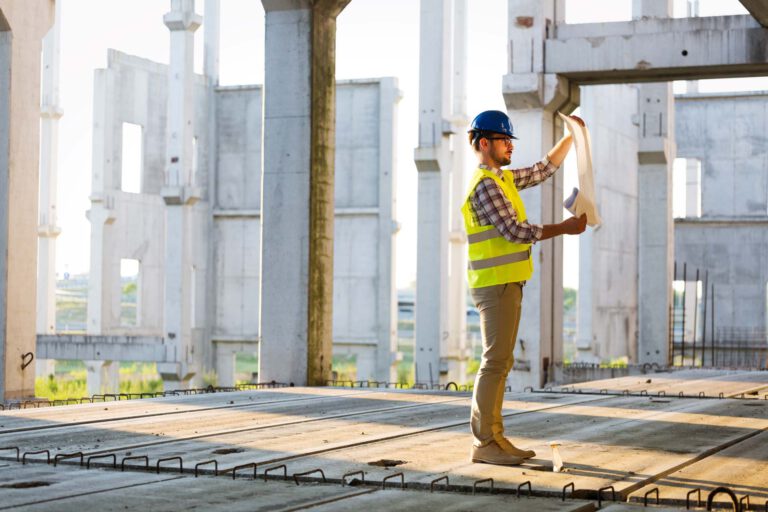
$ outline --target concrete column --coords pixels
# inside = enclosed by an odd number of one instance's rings
[[[381,127],[390,126],[390,130],[380,129],[379,141],[380,169],[392,169],[392,173],[381,172],[379,182],[379,210],[378,217],[380,238],[379,245],[379,258],[380,266],[377,307],[379,317],[378,334],[379,343],[376,349],[375,362],[371,373],[363,374],[358,365],[358,377],[363,378],[373,378],[379,381],[397,381],[393,356],[397,351],[397,294],[395,281],[396,271],[395,244],[398,227],[393,221],[395,217],[395,166],[393,161],[397,127],[397,112],[396,103],[402,98],[396,78],[381,79],[379,101],[379,118]]]
[[[453,31],[453,14],[452,3],[441,0],[421,0],[420,46],[419,145],[415,150],[414,157],[418,172],[417,283],[415,302],[415,348],[416,382],[434,384],[439,383],[441,374],[447,373],[447,364],[443,367],[442,352],[447,352],[449,336],[449,268],[450,194],[452,157],[450,149],[450,136],[454,129],[450,122],[453,100],[451,93],[453,56],[451,52],[451,39]]]
[[[450,178],[450,200],[447,215],[450,220],[448,275],[447,315],[447,336],[441,347],[441,359],[447,363],[442,366],[446,370],[445,381],[461,383],[467,382],[467,363],[469,355],[466,328],[467,293],[466,280],[466,238],[463,218],[457,205],[461,205],[466,193],[466,176],[468,146],[464,134],[469,122],[467,118],[467,58],[468,0],[454,0],[453,11],[454,29],[453,27],[452,113],[450,117],[455,135],[451,157]]]
[[[119,362],[95,360],[85,360],[87,375],[87,395],[91,396],[95,394],[114,393],[119,393]]]
[[[226,343],[215,343],[216,369],[216,373],[218,380],[218,385],[224,387],[230,387],[235,385],[235,377],[236,351],[232,349],[231,345]]]
[[[193,222],[191,206],[199,200],[200,194],[194,183],[193,168],[193,148],[195,103],[194,92],[194,33],[203,21],[195,12],[195,0],[171,0],[171,11],[164,16],[164,22],[170,31],[171,47],[168,81],[165,181],[161,193],[166,205],[165,276],[164,299],[164,333],[171,360],[177,362],[158,364],[158,371],[163,378],[166,388],[185,387],[196,370],[193,366],[191,319],[191,293],[193,260],[192,255],[192,242]]]
[[[40,187],[40,209],[38,229],[38,269],[37,292],[37,334],[51,334],[55,332],[56,322],[55,294],[56,286],[56,239],[62,230],[57,224],[57,182],[59,127],[57,122],[64,113],[59,105],[59,61],[61,2],[56,2],[56,22],[43,41],[43,66],[41,116]]]
[[[578,101],[578,90],[562,78],[544,72],[544,40],[552,35],[555,18],[565,14],[556,11],[556,0],[510,0],[508,4],[509,11],[510,63],[509,73],[503,78],[503,92],[508,111],[515,129],[521,140],[517,143],[511,167],[518,167],[530,165],[542,158],[563,133],[563,127],[555,118],[557,111],[572,112]],[[553,364],[562,360],[562,241],[560,237],[535,244],[533,252],[535,273],[524,289],[523,313],[515,353],[516,362],[510,377],[510,383],[515,390],[528,386],[541,386],[551,379]],[[545,183],[521,193],[529,219],[542,225],[562,221],[562,176],[559,172]]]
[[[34,396],[35,365],[30,365],[22,370],[22,361],[25,354],[35,352],[36,338],[36,305],[38,174],[39,165],[41,40],[54,23],[54,4],[46,0],[19,2],[0,0],[0,247],[4,248],[0,255],[0,401]]]
[[[330,377],[332,358],[333,253],[335,122],[335,40],[336,18],[350,0],[262,0],[266,15],[266,57],[263,154],[260,333],[259,379],[315,385],[324,384]]]
[[[668,364],[669,308],[671,302],[674,247],[672,212],[672,166],[675,154],[674,143],[674,97],[671,83],[657,84],[643,84],[639,86],[639,107],[638,194],[639,198],[638,233],[638,360],[640,364],[649,363]],[[672,1],[646,0],[634,0],[632,13],[636,17],[672,17]]]

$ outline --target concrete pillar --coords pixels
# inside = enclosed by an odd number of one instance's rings
[[[466,65],[466,1],[421,0],[420,49],[419,144],[415,151],[414,157],[418,172],[417,285],[415,302],[415,361],[417,382],[431,384],[449,380],[465,381],[461,368],[465,368],[466,352],[462,352],[465,343],[465,267],[459,269],[465,257],[463,222],[452,209],[454,199],[464,193],[464,167],[466,120]],[[451,135],[459,133],[453,144],[456,153],[451,152]],[[453,23],[457,16],[463,16],[458,23]]]
[[[119,362],[95,360],[87,360],[83,362],[86,364],[87,388],[87,395],[91,396],[95,394],[114,393],[119,393]]]
[[[196,370],[193,364],[191,320],[191,300],[194,295],[191,291],[193,266],[192,251],[193,216],[191,206],[199,200],[200,194],[194,183],[193,166],[194,113],[195,109],[194,86],[194,33],[201,24],[202,18],[194,12],[195,0],[171,0],[171,11],[164,16],[164,22],[170,31],[171,49],[168,79],[165,180],[161,193],[166,205],[165,276],[164,297],[164,333],[171,360],[176,362],[158,364],[158,371],[163,378],[166,388],[185,387]]]
[[[551,0],[509,0],[510,69],[503,81],[504,99],[515,130],[520,138],[513,155],[512,167],[531,165],[542,158],[563,133],[563,127],[555,118],[557,111],[572,112],[578,101],[578,88],[573,87],[564,79],[544,72],[544,40],[550,36],[555,20],[563,16],[562,3]],[[535,244],[533,252],[535,268],[534,276],[524,288],[523,312],[515,354],[516,363],[510,375],[510,383],[514,390],[529,386],[541,386],[551,379],[553,364],[562,360],[562,239],[558,237]],[[534,223],[549,224],[562,221],[562,176],[559,172],[543,184],[521,192],[529,219]]]
[[[59,105],[59,62],[61,2],[56,2],[56,22],[43,41],[43,60],[41,122],[40,181],[40,196],[38,234],[37,324],[37,334],[54,334],[56,326],[56,306],[55,301],[56,279],[56,239],[62,230],[57,224],[57,181],[59,128],[58,121],[63,113]]]
[[[333,253],[335,122],[335,40],[336,18],[350,0],[262,0],[266,15],[266,56],[262,195],[261,292],[259,363],[260,379],[315,385],[324,384],[330,377],[332,358]]]
[[[442,370],[447,370],[446,381],[461,383],[467,382],[467,363],[470,353],[468,348],[466,328],[467,295],[466,278],[466,238],[463,218],[457,205],[461,205],[466,193],[466,174],[468,145],[464,136],[468,124],[467,113],[467,58],[468,0],[454,0],[453,11],[454,25],[453,29],[452,112],[450,118],[455,133],[450,170],[450,198],[448,211],[444,213],[450,220],[448,275],[447,314],[447,336],[441,347],[441,359],[447,363],[442,365]]]
[[[639,206],[638,225],[638,336],[638,359],[640,364],[647,363],[668,364],[669,309],[671,302],[674,246],[672,212],[672,166],[674,159],[674,99],[671,83],[640,84],[638,112],[639,116],[638,185]],[[635,17],[671,17],[671,1],[634,0],[633,13]]]
[[[230,387],[235,385],[236,350],[233,350],[230,344],[224,343],[215,343],[216,373],[218,381],[218,385],[224,387]]]
[[[391,173],[381,172],[378,186],[379,196],[379,211],[378,216],[380,239],[378,246],[380,267],[377,292],[377,309],[379,317],[378,330],[378,344],[376,348],[375,363],[371,373],[363,374],[358,367],[358,377],[362,379],[371,378],[380,381],[397,381],[394,355],[397,351],[398,336],[397,331],[397,294],[395,281],[396,267],[395,235],[399,227],[394,223],[395,213],[395,195],[393,190],[395,183],[394,147],[397,136],[397,111],[395,104],[401,99],[401,92],[398,87],[397,78],[381,79],[380,85],[379,108],[380,115],[379,155],[380,169],[392,169]],[[389,131],[382,128],[386,126],[390,126]]]
[[[5,248],[0,253],[0,401],[34,396],[35,365],[21,366],[26,354],[35,352],[36,338],[36,305],[38,173],[39,165],[41,40],[54,23],[54,4],[48,0],[17,2],[10,0],[0,0],[0,247]]]

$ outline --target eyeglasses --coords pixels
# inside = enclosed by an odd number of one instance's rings
[[[514,145],[513,144],[513,139],[508,137],[485,137],[489,140],[499,140],[504,141],[504,143],[508,146]]]

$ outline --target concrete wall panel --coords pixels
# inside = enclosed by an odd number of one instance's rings
[[[631,362],[636,361],[637,298],[637,227],[638,223],[637,140],[637,126],[631,121],[637,110],[637,91],[635,87],[619,85],[581,87],[581,113],[589,125],[592,138],[594,175],[597,200],[604,223],[601,227],[580,237],[580,266],[578,311],[577,358],[584,360],[602,360],[628,357]]]

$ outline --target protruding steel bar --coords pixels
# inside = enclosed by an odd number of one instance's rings
[[[525,486],[527,486],[528,490],[528,496],[531,497],[532,495],[532,486],[531,481],[528,481],[524,482],[519,485],[518,486],[516,490],[516,496],[520,498],[521,489]]]
[[[655,493],[656,497],[656,504],[658,505],[660,502],[659,490],[658,487],[654,487],[654,488],[646,492],[644,496],[644,506],[647,507],[648,505],[648,496]]]
[[[145,462],[145,469],[149,470],[149,457],[145,455],[141,455],[143,456],[128,456],[123,458],[121,462],[121,471],[125,471],[125,465],[126,461],[133,460],[144,460]]]
[[[707,500],[707,510],[711,512],[713,503],[715,496],[721,493],[725,493],[731,498],[733,505],[733,511],[738,512],[740,506],[737,497],[734,492],[730,489],[726,487],[721,487],[716,488],[709,493]]]
[[[160,472],[161,463],[164,462],[179,461],[179,469],[180,473],[183,473],[183,462],[182,457],[178,456],[162,458],[156,462],[156,471],[158,475]]]
[[[686,496],[686,509],[689,509],[690,505],[690,497],[693,493],[697,493],[697,507],[701,506],[702,502],[701,497],[701,488],[697,488],[688,492]]]
[[[268,468],[264,471],[263,477],[265,482],[267,481],[267,477],[268,475],[271,471],[275,471],[279,469],[283,469],[283,479],[286,480],[288,479],[287,474],[287,467],[284,463],[280,465]]]
[[[493,493],[494,487],[494,482],[493,478],[484,478],[486,479],[481,479],[474,482],[473,485],[473,495],[476,494],[477,488],[480,484],[486,483],[490,483],[490,487],[489,492]]]
[[[299,482],[298,477],[307,476],[311,474],[318,473],[318,472],[321,474],[323,482],[326,483],[327,481],[323,470],[319,468],[313,470],[300,473],[297,473],[293,474],[293,478],[297,486],[300,485]]]
[[[218,464],[217,460],[213,459],[215,460],[210,460],[202,462],[199,463],[195,465],[194,474],[195,478],[199,477],[198,476],[198,471],[201,466],[213,464],[214,466],[214,476],[218,476]]]
[[[449,487],[449,478],[447,474],[443,476],[435,479],[430,482],[430,492],[433,492],[434,490],[435,485],[439,482],[444,480],[446,489]]]
[[[20,448],[15,446],[8,446],[4,447],[0,447],[0,451],[13,450],[15,450],[16,454],[16,462],[20,462]]]
[[[569,487],[571,488],[571,495],[572,497],[575,492],[575,486],[574,482],[572,482],[567,484],[563,487],[562,494],[562,501],[566,501],[566,492]]]
[[[391,479],[398,477],[400,477],[401,481],[401,489],[405,488],[404,474],[402,472],[398,472],[393,474],[386,477],[382,480],[382,490],[386,489],[386,482]]]
[[[35,451],[25,452],[22,457],[22,464],[26,464],[26,459],[27,455],[31,455],[46,454],[47,458],[46,463],[50,465],[50,450],[37,450],[39,451]]]
[[[252,467],[253,469],[253,479],[255,480],[257,477],[257,463],[249,463],[247,464],[240,465],[233,468],[232,469],[232,479],[235,480],[236,478],[237,471],[242,469],[246,469]]]
[[[365,474],[363,470],[358,470],[360,471],[354,471],[346,473],[342,476],[341,480],[342,486],[346,486],[346,478],[349,477],[359,474],[361,478],[361,482],[365,484]]]
[[[63,459],[79,457],[80,461],[80,466],[82,466],[84,461],[84,456],[82,452],[75,452],[73,453],[60,453],[55,455],[54,460],[54,466],[56,467],[60,459]]]
[[[612,494],[612,501],[616,501],[615,494],[615,490],[614,486],[605,486],[607,487],[600,488],[598,491],[598,508],[601,508],[603,491],[610,490]]]
[[[90,470],[90,464],[92,460],[94,460],[104,458],[110,458],[110,456],[113,460],[113,468],[117,468],[117,459],[116,454],[103,454],[101,455],[95,455],[91,456],[87,459],[86,468]]]

